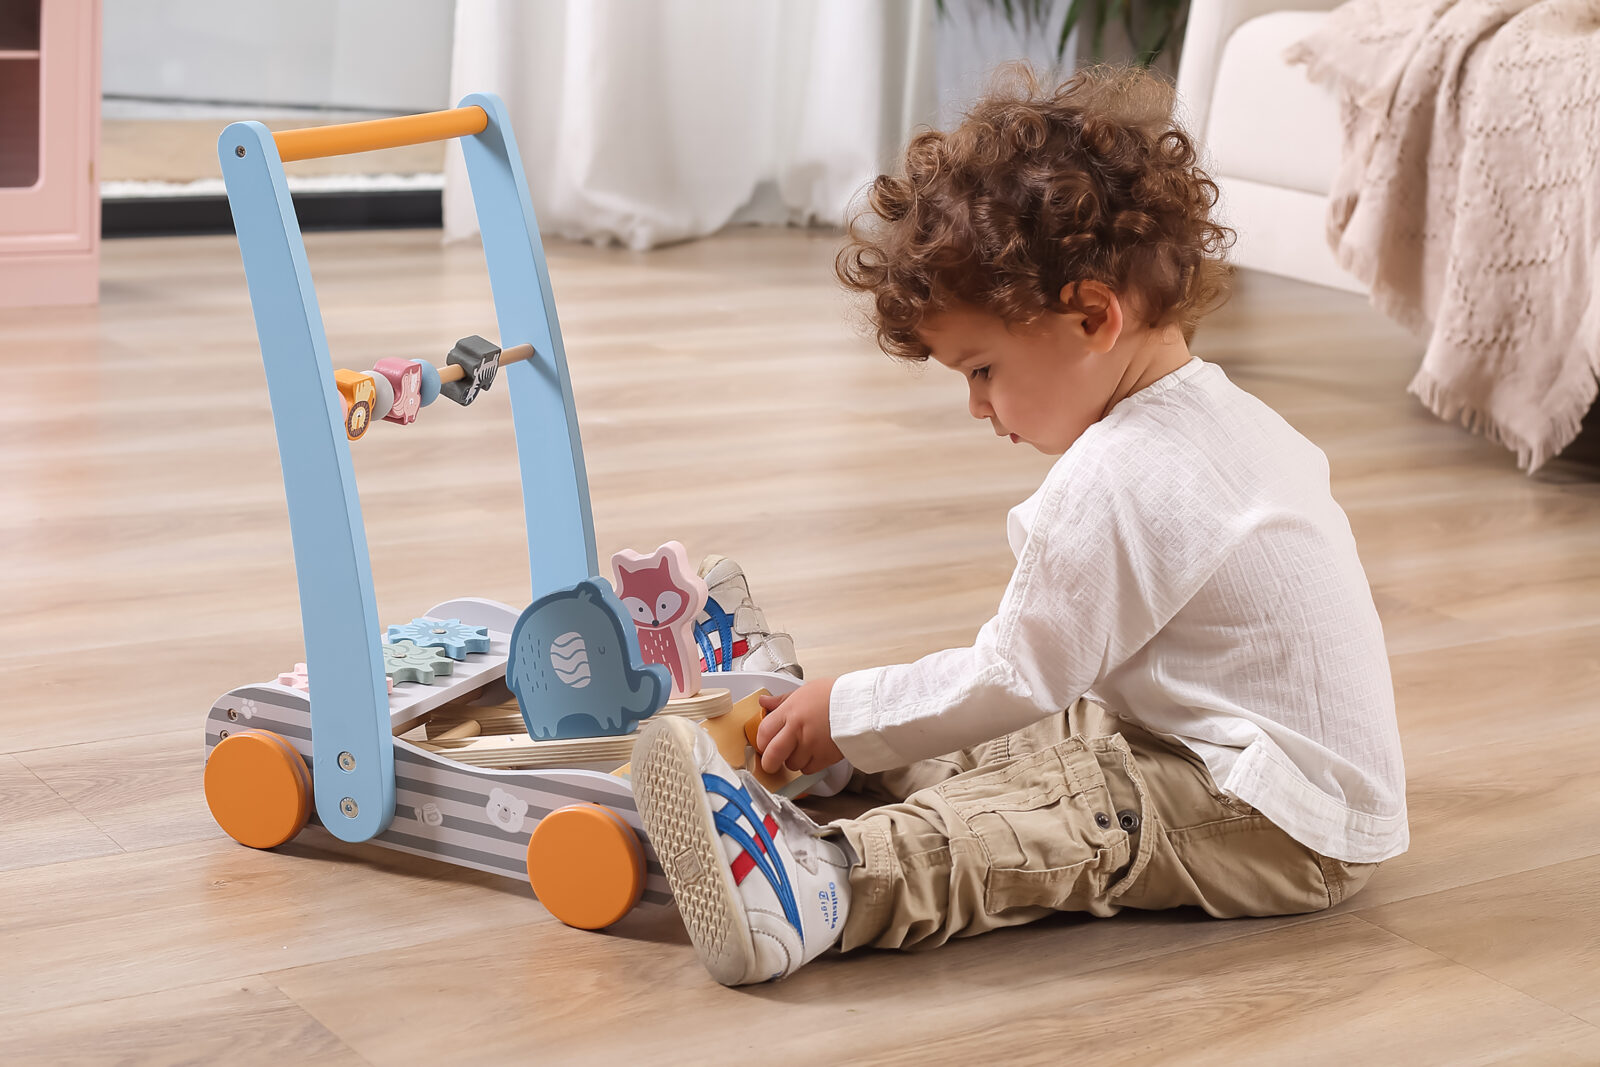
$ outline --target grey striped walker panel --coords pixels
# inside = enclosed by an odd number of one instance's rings
[[[464,765],[395,737],[396,811],[390,827],[372,841],[382,846],[496,874],[527,884],[526,849],[534,826],[549,812],[574,803],[589,802],[608,806],[633,828],[644,846],[647,876],[641,903],[660,906],[670,902],[670,892],[659,863],[643,830],[628,781],[603,771],[590,769],[497,770]],[[389,701],[392,725],[398,731],[420,722],[434,708],[504,678],[507,638],[518,612],[494,601],[465,598],[444,603],[425,613],[428,618],[458,618],[467,625],[486,626],[491,632],[490,653],[468,657],[477,669],[440,679],[447,685],[399,685]],[[273,731],[294,747],[309,766],[312,753],[310,707],[306,692],[268,681],[234,688],[214,702],[206,721],[206,753],[229,733],[251,728]],[[791,678],[758,672],[718,673],[717,685],[730,688],[735,701],[762,687],[784,692],[796,685]]]

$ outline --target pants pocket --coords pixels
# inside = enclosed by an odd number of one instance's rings
[[[985,773],[961,778],[940,788],[960,831],[984,865],[984,910],[995,917],[1017,909],[1097,910],[1113,873],[1128,864],[1130,836],[1120,827],[1101,768],[1080,738],[1073,738]]]

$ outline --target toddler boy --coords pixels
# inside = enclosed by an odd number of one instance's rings
[[[1326,457],[1282,419],[1187,349],[1197,320],[1226,296],[1228,231],[1210,219],[1218,191],[1198,165],[1190,138],[1172,124],[1167,86],[1139,70],[1094,70],[1043,93],[1031,80],[983,99],[954,131],[918,134],[898,175],[878,177],[837,264],[844,284],[871,297],[879,346],[898,358],[936,361],[967,379],[970,413],[1002,437],[1059,457],[1036,493],[1009,513],[1007,532],[1018,563],[995,614],[968,647],[807,684],[770,706],[757,738],[765,767],[815,772],[849,761],[855,786],[893,803],[824,827],[721,760],[705,731],[673,717],[646,725],[635,748],[633,781],[641,815],[703,964],[730,986],[783,977],[830,947],[919,948],[1068,910],[1110,916],[1122,909],[1197,906],[1216,917],[1301,913],[1337,905],[1408,844],[1403,767],[1383,635],[1346,517],[1331,495]]]

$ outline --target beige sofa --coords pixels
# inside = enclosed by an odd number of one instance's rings
[[[1193,0],[1177,76],[1180,114],[1199,140],[1221,192],[1220,216],[1239,233],[1232,258],[1237,265],[1356,292],[1366,289],[1336,264],[1325,237],[1326,197],[1338,161],[1340,137],[1338,109],[1332,94],[1308,81],[1303,67],[1289,67],[1282,58],[1286,48],[1312,31],[1337,3],[1314,0]]]

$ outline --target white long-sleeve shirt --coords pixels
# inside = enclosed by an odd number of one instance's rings
[[[1027,726],[1088,695],[1116,715],[1194,750],[1225,794],[1251,805],[1300,842],[1326,856],[1350,862],[1375,862],[1405,852],[1409,839],[1393,689],[1381,627],[1346,516],[1331,495],[1326,457],[1265,404],[1231,383],[1219,367],[1197,359],[1122,401],[1059,458],[1038,490],[1009,514],[1008,537],[1018,562],[995,617],[981,628],[973,645],[841,677],[831,693],[830,722],[836,744],[858,770],[881,770],[968,747]]]

